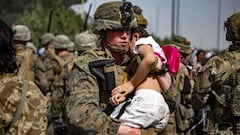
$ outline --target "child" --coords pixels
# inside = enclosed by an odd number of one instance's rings
[[[134,50],[134,54],[138,54],[143,58],[139,65],[136,72],[131,79],[127,82],[123,84],[116,87],[113,91],[113,93],[115,92],[112,97],[111,100],[114,105],[117,105],[125,99],[125,95],[123,98],[117,91],[126,91],[129,93],[135,89],[136,89],[135,94],[129,106],[127,106],[125,111],[119,119],[122,120],[122,127],[121,125],[118,131],[118,134],[123,134],[126,129],[125,125],[136,128],[145,128],[151,126],[153,126],[160,129],[164,129],[168,121],[169,112],[169,108],[162,95],[161,82],[164,82],[159,80],[168,79],[166,73],[164,74],[158,79],[149,74],[152,69],[159,70],[162,65],[162,61],[166,63],[166,58],[162,50],[159,45],[155,42],[151,36],[144,38],[140,38],[136,43]],[[117,106],[114,110],[110,117],[116,118],[125,102],[124,102]],[[170,87],[171,81],[170,77],[170,84],[166,84]]]
[[[133,51],[134,54],[139,54],[143,60],[139,64],[136,72],[129,81],[125,83],[114,88],[112,92],[112,96],[110,100],[114,105],[118,105],[114,110],[110,117],[119,119],[122,123],[118,131],[118,134],[125,134],[128,128],[128,126],[136,128],[145,128],[151,126],[155,127],[159,129],[164,129],[168,121],[169,114],[169,110],[168,106],[163,97],[161,93],[163,90],[167,90],[171,84],[171,78],[168,72],[163,73],[156,78],[154,75],[150,74],[150,70],[159,71],[161,68],[163,63],[166,64],[167,60],[161,47],[156,43],[152,37],[148,35],[144,28],[139,25],[137,29],[132,34],[132,40],[133,42],[130,46],[131,49],[135,44]],[[126,99],[127,95],[133,91],[135,89],[135,94],[130,103],[125,109],[125,111],[121,116],[122,107],[126,105],[125,103],[129,103],[128,101],[122,102]],[[123,102],[120,104],[118,103]]]

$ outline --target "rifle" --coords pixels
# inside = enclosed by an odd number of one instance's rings
[[[83,30],[84,31],[88,30],[87,29],[87,23],[89,16],[91,10],[92,4],[90,4],[89,7],[87,15],[84,23]]]
[[[50,12],[48,25],[47,32],[50,32],[51,23],[53,11],[52,9]]]

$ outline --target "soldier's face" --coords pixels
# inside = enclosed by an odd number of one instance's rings
[[[129,43],[131,34],[131,30],[107,30],[106,33],[106,40],[109,45],[114,46],[119,46],[124,47],[129,46]]]

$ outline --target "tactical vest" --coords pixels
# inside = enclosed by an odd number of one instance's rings
[[[28,49],[22,50],[17,52],[17,58],[18,68],[19,66],[18,71],[18,75],[22,77],[24,79],[29,80],[34,82],[35,78],[34,67],[34,63],[32,50],[27,48]]]
[[[118,85],[119,85],[127,81],[128,80],[127,75],[126,71],[125,73],[126,67],[125,65],[121,66],[120,65],[116,65],[114,59],[113,59],[109,57],[106,58],[106,52],[105,52],[101,50],[89,50],[85,52],[83,52],[83,56],[85,54],[89,54],[94,56],[94,57],[98,59],[91,62],[93,63],[89,62],[92,64],[92,63],[96,64],[103,65],[103,67],[96,67],[97,70],[102,71],[103,76],[102,79],[98,79],[100,78],[95,76],[96,77],[101,88],[100,92],[100,99],[101,105],[106,106],[103,104],[108,103],[109,103],[110,93],[111,95],[111,90]],[[102,84],[98,81],[103,81],[107,84]],[[91,67],[90,70],[91,72]]]

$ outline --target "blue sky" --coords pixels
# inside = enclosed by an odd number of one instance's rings
[[[219,29],[220,33],[219,46],[217,46],[218,16],[218,8],[219,0],[180,0],[179,25],[179,35],[185,36],[190,42],[191,40],[192,47],[204,49],[213,49],[219,47],[220,50],[227,48],[230,43],[225,40],[224,22],[229,16],[235,12],[240,12],[240,0],[221,0],[220,25]],[[137,5],[141,7],[143,11],[144,16],[148,19],[149,24],[147,28],[149,33],[153,33],[157,35],[162,38],[171,36],[171,30],[172,0],[130,0],[133,5]],[[87,13],[90,4],[91,2],[92,6],[90,15],[92,16],[99,5],[105,2],[113,1],[115,0],[89,0],[85,5],[85,9]]]

